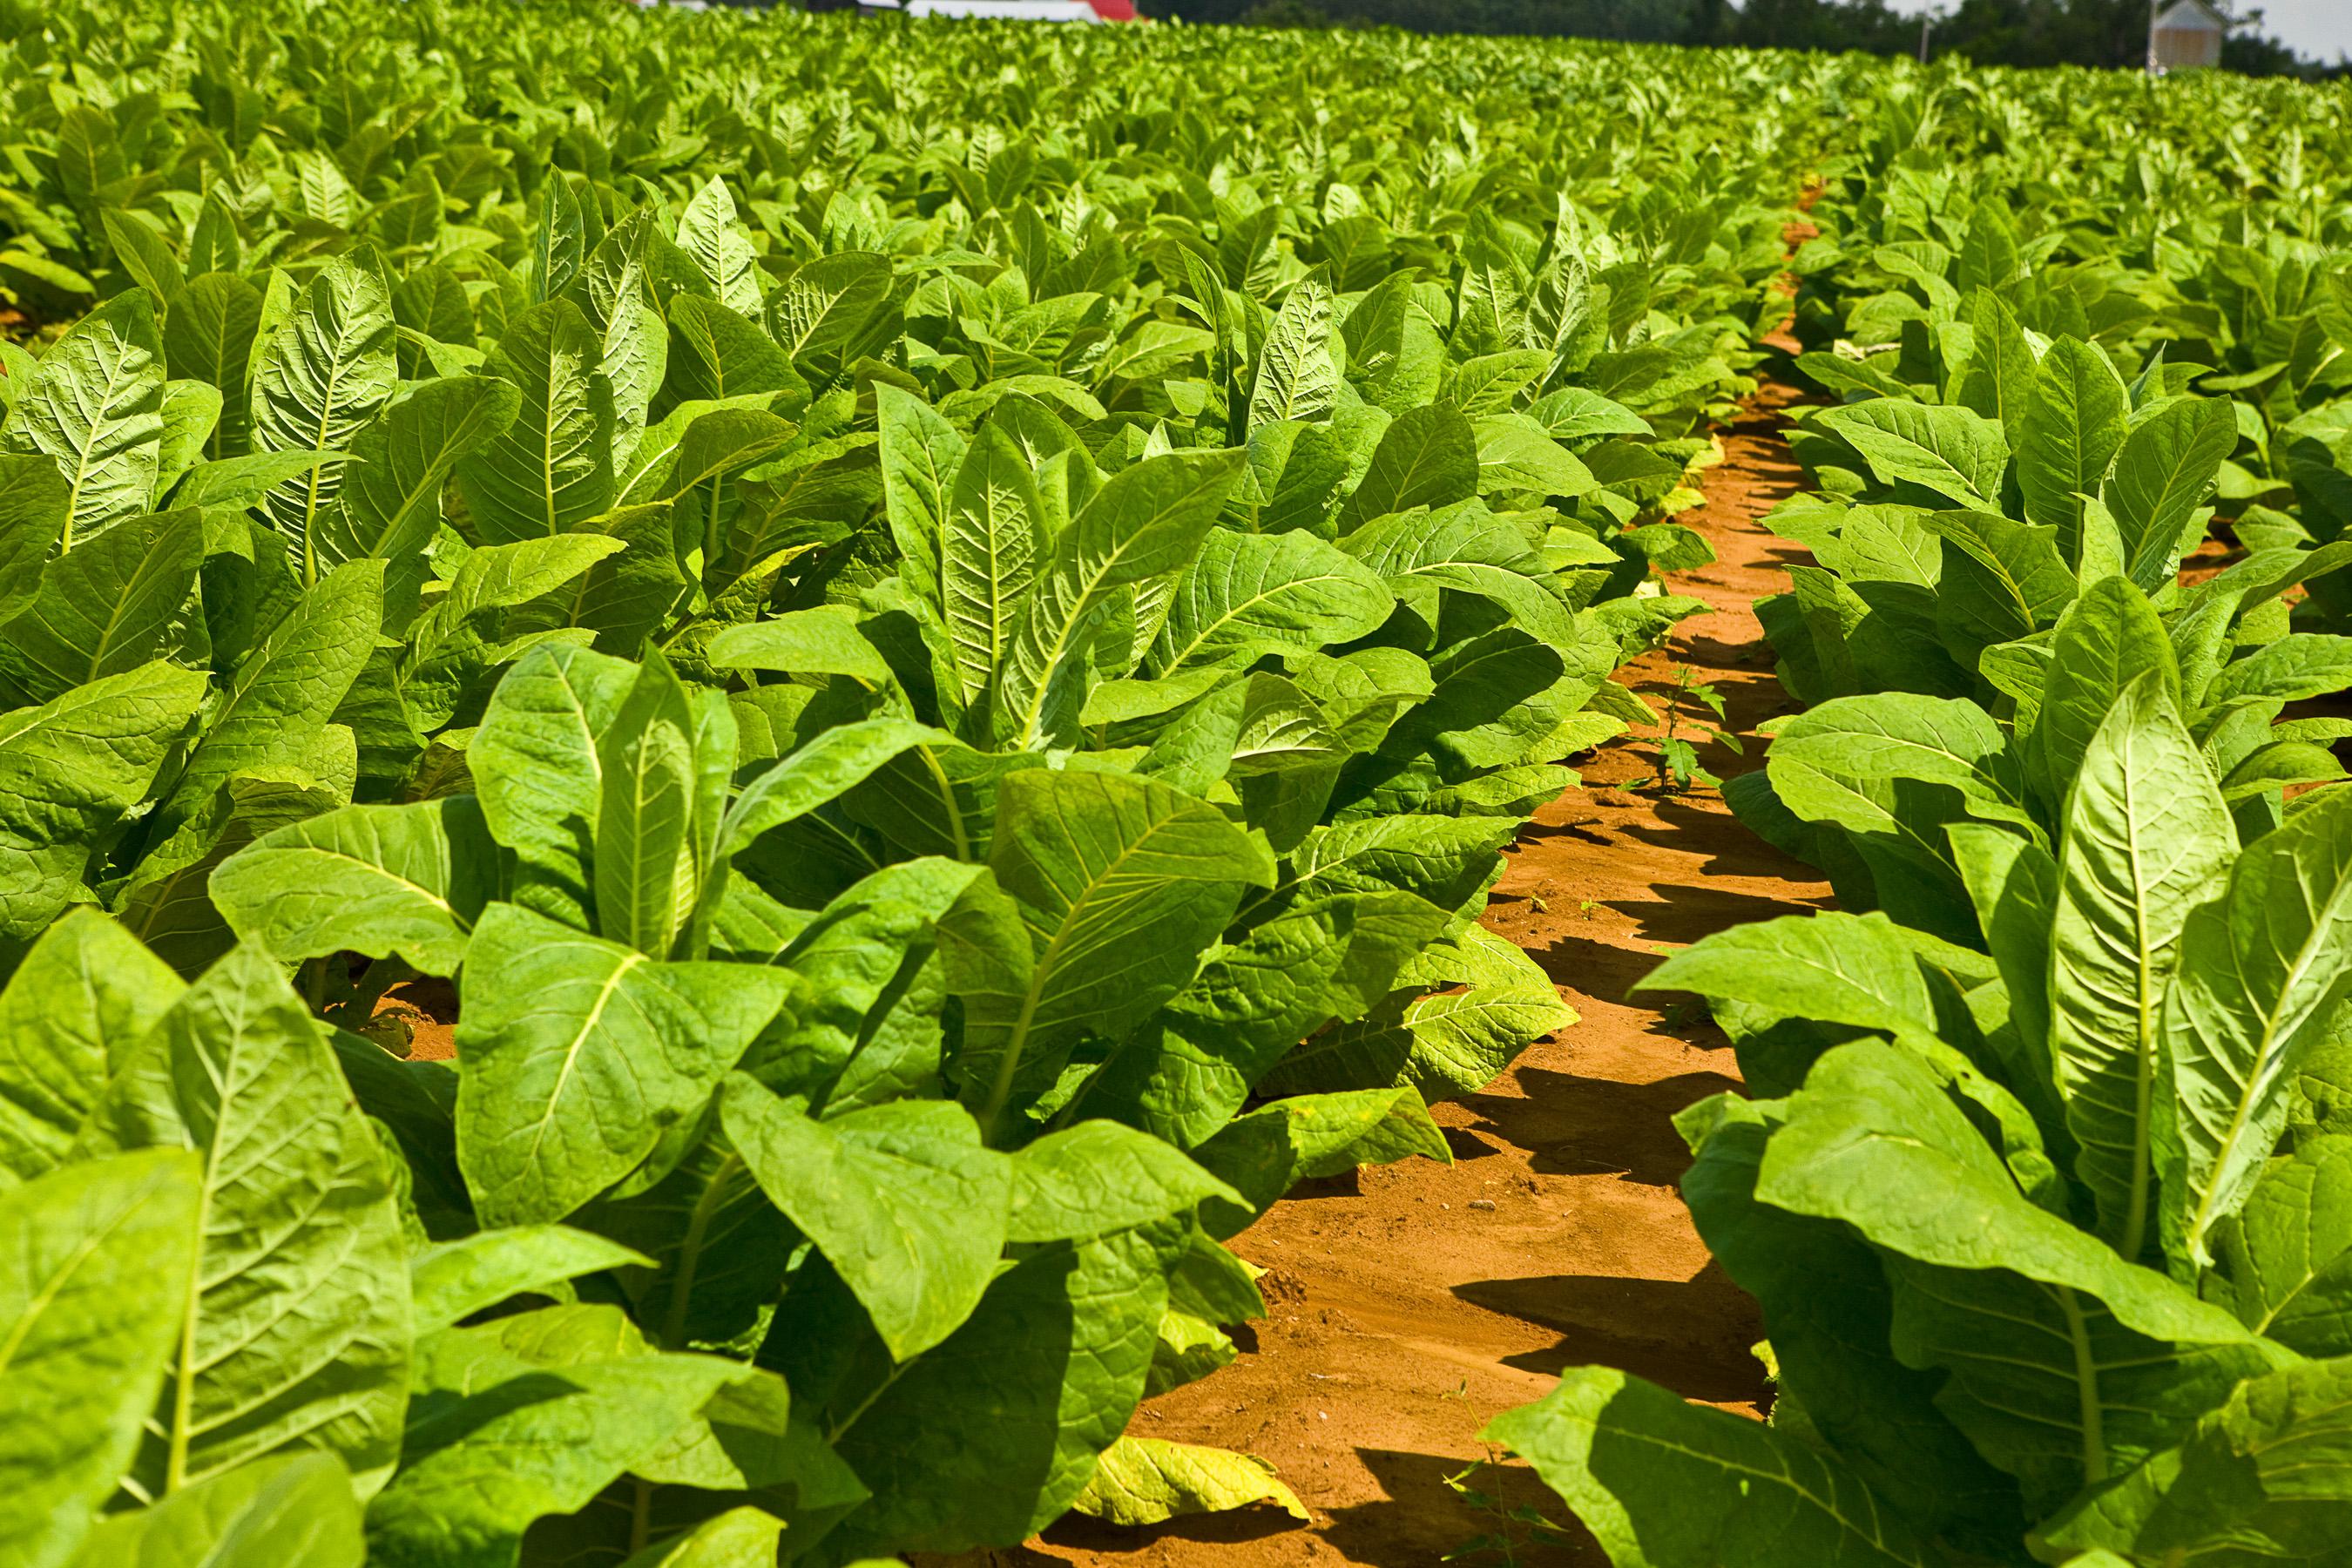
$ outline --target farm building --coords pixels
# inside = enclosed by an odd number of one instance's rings
[[[2154,17],[2150,28],[2148,69],[2158,75],[2179,69],[2210,68],[2220,64],[2223,42],[2232,23],[2227,13],[2208,0],[2170,0]]]

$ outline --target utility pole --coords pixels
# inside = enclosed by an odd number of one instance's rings
[[[2162,7],[2163,0],[2149,0],[2146,71],[2151,77],[2161,75],[2157,45],[2157,22]]]
[[[1917,60],[1924,66],[1929,62],[1930,37],[1934,15],[1931,11],[1922,15],[1922,25]]]

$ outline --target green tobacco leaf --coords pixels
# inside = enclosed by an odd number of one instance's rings
[[[1330,1019],[1360,1014],[1387,997],[1404,959],[1433,939],[1447,921],[1445,911],[1412,894],[1383,891],[1308,898],[1210,952],[1195,979],[1104,1069],[1102,1104],[1187,1148],[1213,1135],[1244,1105],[1254,1085],[1275,1090],[1363,1086],[1368,1075],[1343,1068],[1335,1083],[1316,1070],[1326,1059],[1346,1059],[1345,1029],[1322,1028]],[[1394,1081],[1412,1046],[1410,1035],[1384,1052],[1370,1081]]]
[[[948,421],[915,395],[893,385],[877,383],[875,389],[879,431],[878,457],[887,524],[909,591],[944,617],[941,576],[950,498],[967,458],[967,443]]]
[[[1728,1563],[1821,1564],[1822,1568],[1928,1568],[1937,1561],[1899,1518],[1843,1464],[1765,1424],[1686,1403],[1666,1390],[1613,1368],[1572,1368],[1543,1400],[1498,1415],[1479,1436],[1525,1458],[1623,1568],[1714,1568]]]
[[[1913,951],[1884,914],[1853,915],[1830,912],[1811,916],[1790,916],[1731,927],[1672,955],[1636,984],[1636,991],[1678,990],[1758,1005],[1776,1014],[1897,1033],[1913,1029],[1933,1034],[1935,1016],[1930,996]]]
[[[350,690],[373,648],[382,620],[383,567],[381,562],[362,559],[337,568],[303,594],[261,645],[240,664],[183,769],[163,812],[165,819],[176,822],[194,813],[231,774],[302,759]]]
[[[1980,510],[1931,514],[1926,524],[1944,541],[1943,565],[1936,614],[1938,634],[1948,651],[1964,668],[1973,669],[1985,648],[2026,637],[2055,622],[2077,592],[2076,580],[2059,552],[2057,531],[2024,525]]]
[[[82,318],[42,356],[29,383],[17,395],[5,441],[10,451],[47,456],[68,480],[68,547],[123,519],[149,510],[161,470],[164,374],[152,302],[144,290],[133,289],[117,296]]]
[[[217,422],[222,408],[222,395],[207,383],[194,380],[170,380],[163,386],[162,409],[163,427],[155,496],[166,495],[196,463]]]
[[[1999,424],[1959,406],[1929,405],[1888,398],[1826,409],[1812,423],[1835,433],[1860,452],[1874,476],[1884,484],[1913,483],[1962,508],[1998,503],[2009,452]]]
[[[231,271],[215,271],[193,278],[184,291],[170,301],[160,339],[173,375],[202,379],[222,394],[223,406],[207,450],[215,458],[243,454],[250,450],[252,429],[250,366],[262,325],[264,299],[253,283]]]
[[[1947,828],[1955,863],[1977,916],[1979,931],[2006,985],[2018,1056],[2004,1081],[2027,1103],[2053,1143],[2064,1127],[2050,1041],[2050,931],[2056,895],[2057,866],[2051,854],[2010,831],[1975,824],[1952,824]]]
[[[965,1037],[959,1066],[984,1125],[992,1126],[1030,1062],[1043,1061],[1082,1029],[1116,1039],[1190,982],[1202,952],[1232,917],[1244,887],[1270,885],[1274,868],[1267,852],[1212,806],[1163,785],[1118,774],[1038,771],[1008,775],[999,786],[999,821],[991,861],[1001,907],[973,904],[941,923],[950,990],[964,999]]]
[[[602,778],[593,866],[593,889],[600,935],[655,958],[668,958],[677,932],[699,894],[694,839],[697,773],[695,747],[683,728],[663,718],[639,729],[624,719],[600,742]]]
[[[1096,1473],[1072,1506],[1075,1510],[1125,1527],[1152,1525],[1183,1515],[1230,1510],[1265,1501],[1303,1522],[1311,1516],[1267,1462],[1231,1450],[1153,1438],[1123,1436],[1104,1452]]]
[[[82,685],[42,707],[0,715],[0,796],[9,801],[9,831],[0,844],[0,935],[25,938],[38,934],[80,891],[95,838],[146,795],[166,752],[194,714],[207,684],[205,675],[159,662]]]
[[[1474,426],[1479,445],[1480,494],[1488,496],[1528,491],[1538,497],[1572,498],[1590,494],[1601,487],[1595,475],[1529,417],[1507,414],[1480,418]],[[1664,534],[1636,535],[1636,548]]]
[[[390,297],[382,270],[356,256],[334,258],[305,286],[288,316],[268,334],[255,360],[253,376],[253,439],[257,450],[271,452],[339,452],[350,450],[355,434],[390,402],[399,383]],[[341,466],[323,465],[281,485],[267,498],[268,514],[298,551],[298,566],[306,585],[317,580],[322,568],[313,534],[318,521],[335,499],[341,479]]]
[[[1009,1240],[1024,1243],[1085,1239],[1189,1212],[1211,1198],[1242,1203],[1239,1194],[1160,1139],[1115,1121],[1096,1119],[1049,1133],[1020,1152],[1013,1161]]]
[[[2105,1548],[2141,1563],[2259,1562],[2324,1563],[2340,1560],[2352,1526],[2352,1359],[2291,1366],[2240,1384],[2221,1407],[2204,1415],[2183,1442],[2074,1502],[2034,1531],[2037,1543],[2066,1552]]]
[[[677,562],[669,505],[656,503],[619,508],[582,522],[572,533],[540,542],[563,541],[599,546],[591,565],[562,585],[509,616],[506,626],[510,636],[569,626],[588,630],[603,648],[633,653],[663,632],[688,585]]]
[[[38,591],[29,607],[7,624],[0,660],[32,696],[46,700],[60,697],[76,686],[132,668],[159,657],[180,654],[192,630],[201,637],[202,623],[189,604],[205,552],[205,529],[202,513],[193,508],[129,518],[50,563],[38,576]],[[202,663],[201,643],[194,657],[183,662]]]
[[[765,619],[730,626],[712,637],[704,652],[713,667],[815,675],[845,675],[879,688],[894,679],[889,665],[857,626],[856,615],[846,606],[825,606],[814,609],[788,612]]]
[[[0,626],[5,626],[34,600],[42,577],[42,564],[61,540],[70,513],[71,487],[58,465],[44,454],[0,453]]]
[[[210,877],[210,896],[233,931],[289,962],[351,951],[381,960],[397,955],[423,974],[456,974],[473,925],[496,891],[497,855],[474,796],[456,796],[410,805],[352,805],[276,829],[222,863]]]
[[[789,939],[779,957],[794,977],[785,1021],[764,1032],[744,1069],[779,1093],[806,1095],[820,1114],[936,1090],[943,1037],[938,1014],[944,994],[932,928],[982,871],[977,866],[929,857],[885,867],[848,888]]]
[[[1429,515],[1402,515],[1372,522],[1343,539],[1341,547],[1387,581],[1401,599],[1415,606],[1425,621],[1433,617],[1439,589],[1456,589],[1485,596],[1507,612],[1517,626],[1563,655],[1581,640],[1576,622],[1561,601],[1540,583],[1543,568],[1522,530],[1514,522],[1473,502]]]
[[[520,1294],[540,1292],[584,1274],[635,1265],[651,1268],[652,1260],[631,1248],[600,1236],[554,1224],[489,1229],[419,1252],[411,1264],[412,1291],[417,1332],[429,1333]]]
[[[1282,890],[1305,898],[1330,892],[1364,892],[1390,889],[1413,893],[1447,910],[1464,910],[1474,898],[1480,901],[1512,829],[1506,822],[1471,818],[1405,816],[1360,818],[1317,827],[1291,854]]]
[[[2070,1127],[2081,1147],[2075,1171],[2097,1198],[2101,1234],[2132,1260],[2156,1234],[2155,1154],[2164,1069],[2161,1011],[2179,961],[2181,934],[2192,909],[2213,896],[2236,850],[2235,835],[2217,784],[2157,671],[2132,680],[2089,742],[2068,808],[2052,930],[2052,1038]]]
[[[467,947],[459,1028],[458,1155],[478,1211],[486,1225],[558,1222],[642,1166],[660,1148],[677,1147],[733,1063],[782,1003],[789,977],[757,966],[698,963],[667,963],[562,925],[512,904],[494,903],[485,911]],[[667,1168],[638,1173],[646,1186],[667,1173]]]
[[[748,783],[730,806],[719,830],[716,855],[723,860],[771,829],[806,815],[854,787],[895,756],[916,746],[955,745],[952,736],[909,721],[884,717],[827,730]]]
[[[1003,429],[992,423],[979,431],[956,470],[940,522],[940,603],[952,649],[952,664],[964,706],[980,700],[1010,642],[1045,543],[1045,515],[1025,453]]]
[[[692,1417],[719,1388],[741,1374],[737,1363],[711,1356],[646,1353],[633,1330],[612,1308],[551,1310],[435,1335],[422,1348],[414,1381],[415,1398],[401,1474],[371,1505],[367,1516],[369,1562],[378,1568],[511,1568],[526,1528],[543,1516],[578,1510]]]
[[[749,1368],[744,1376],[719,1390],[693,1420],[680,1426],[654,1451],[638,1458],[631,1468],[636,1477],[660,1484],[697,1487],[706,1490],[755,1491],[798,1487],[810,1468],[810,1444],[817,1432],[808,1422],[793,1422],[791,1390],[780,1373],[764,1368]],[[785,1499],[771,1494],[772,1503]]]
[[[446,721],[447,698],[437,689],[443,681],[461,680],[488,663],[492,656],[484,639],[503,630],[499,613],[553,593],[625,546],[593,531],[481,547],[469,552],[425,615],[409,626],[404,696],[422,728],[436,728]]]
[[[242,510],[259,506],[266,495],[287,481],[307,474],[324,462],[340,462],[343,455],[307,451],[255,453],[197,462],[168,491],[174,507],[202,507]]]
[[[1954,789],[1970,811],[1986,819],[2011,823],[2034,835],[2041,830],[2028,812],[2002,730],[1982,709],[1971,701],[1892,692],[1835,699],[1798,714],[1776,732],[1767,760],[1773,786],[1787,807],[1807,820],[1837,824],[1849,831],[1877,831],[1917,837],[1903,808],[1904,786],[1924,782]]]
[[[1404,1021],[1412,1039],[1404,1075],[1429,1101],[1475,1094],[1495,1080],[1530,1043],[1575,1025],[1579,1015],[1562,1003],[1557,990],[1538,972],[1531,984],[1475,986],[1468,991],[1423,996],[1408,1005]]]
[[[736,206],[723,181],[714,174],[686,205],[676,231],[676,243],[698,266],[718,299],[731,310],[756,316],[761,303],[754,251],[738,219]]]
[[[319,767],[338,776],[326,784],[300,767],[286,766],[233,774],[201,814],[186,822],[150,852],[113,893],[117,914],[127,929],[183,975],[196,975],[235,944],[236,938],[206,891],[211,873],[261,835],[340,806],[350,792],[351,750],[339,731],[330,729]],[[341,742],[340,768],[331,761]]]
[[[2009,304],[1983,285],[2007,281],[2005,278],[1984,279],[1962,307],[1962,319],[1972,326],[1972,349],[1951,399],[2000,424],[2012,447],[2018,445],[2038,376],[2037,356]]]
[[[1242,1194],[1245,1208],[1211,1226],[1213,1235],[1230,1235],[1303,1178],[1343,1173],[1362,1164],[1384,1163],[1415,1154],[1451,1163],[1451,1151],[1415,1089],[1401,1087],[1286,1097],[1230,1121],[1224,1129],[1192,1152],[1195,1160]]]
[[[2158,671],[2165,688],[2178,700],[2181,688],[2170,637],[2146,596],[2126,578],[2111,577],[2091,584],[2061,619],[2052,645],[2052,658],[2024,755],[2027,777],[2053,821],[2060,814],[2095,733],[2129,683],[2150,671]]]
[[[0,1538],[8,1542],[11,1565],[48,1568],[68,1563],[136,1451],[142,1425],[152,1410],[175,1342],[194,1267],[202,1163],[192,1153],[157,1149],[78,1163],[0,1194]]]
[[[2179,973],[2164,1003],[2160,1041],[2177,1110],[2160,1149],[2167,1198],[2165,1234],[2200,1263],[2209,1261],[2207,1238],[2213,1226],[2239,1207],[2286,1128],[2294,1079],[2313,1053],[2343,1041],[2342,1003],[2352,991],[2352,796],[2330,790],[2280,827],[2248,845],[2231,868],[2226,892],[2189,915],[2179,941]]]
[[[510,383],[521,394],[520,413],[478,450],[456,461],[457,479],[476,526],[488,542],[501,542],[567,533],[609,509],[616,496],[614,449],[616,425],[612,386],[603,369],[603,344],[577,305],[565,299],[531,307],[510,321],[484,367],[484,373]]]
[[[687,403],[715,403],[753,395],[772,395],[791,389],[801,384],[789,355],[755,320],[756,310],[738,310],[703,295],[680,293],[667,306],[669,342],[663,395]]]
[[[599,1204],[592,1212],[596,1229],[654,1259],[653,1272],[625,1275],[639,1319],[659,1326],[659,1341],[666,1345],[733,1341],[754,1328],[783,1286],[793,1249],[802,1238],[759,1188],[740,1155],[721,1138],[705,1138],[690,1151],[677,1170],[640,1194]]]
[[[491,836],[518,859],[513,901],[577,927],[590,924],[589,847],[598,813],[603,780],[596,739],[609,728],[638,672],[634,664],[574,647],[541,646],[520,659],[495,689],[467,755]]]
[[[2269,1161],[2236,1213],[2217,1223],[2210,1236],[2217,1268],[2203,1278],[2204,1294],[2231,1308],[2248,1327],[2312,1357],[2352,1356],[2352,1137],[2334,1134],[2300,1140],[2293,1154]]]
[[[534,303],[562,292],[572,283],[586,257],[586,235],[581,201],[566,177],[551,171],[541,185],[537,230],[532,239],[529,263]]]
[[[2103,497],[2119,524],[2128,574],[2142,589],[2153,593],[2172,580],[2185,527],[2194,510],[2209,498],[2220,470],[2238,440],[2236,421],[2228,399],[2185,399],[2159,412],[2134,430],[2123,445]]]
[[[368,555],[396,563],[405,562],[431,541],[442,520],[443,485],[459,460],[476,452],[513,423],[523,403],[513,384],[487,375],[426,381],[396,401],[354,436],[337,500],[314,529],[317,553],[323,569]],[[388,574],[394,582],[405,579],[397,569]]]
[[[943,1342],[969,1317],[987,1289],[1004,1242],[1013,1170],[1005,1156],[982,1147],[979,1126],[953,1102],[913,1100],[871,1107],[819,1121],[740,1074],[729,1081],[722,1107],[727,1135],[772,1201],[808,1236],[861,1303],[893,1359],[903,1363]]]
[[[1754,1200],[1757,1173],[1770,1134],[1779,1125],[1777,1108],[1720,1094],[1675,1118],[1696,1157],[1681,1183],[1686,1204],[1712,1256],[1762,1308],[1780,1398],[1794,1404],[1821,1447],[1853,1466],[1861,1479],[1923,1532],[1994,1555],[2012,1548],[2024,1525],[2015,1483],[1986,1462],[1934,1405],[1943,1375],[1901,1363],[1892,1344],[1893,1293],[1876,1255],[1842,1225],[1790,1214]],[[1774,1426],[1790,1425],[1785,1405]]]
[[[2102,350],[2075,339],[2063,337],[2052,343],[2034,374],[2032,393],[2024,412],[2017,458],[2017,476],[2029,522],[2059,528],[2062,540],[2076,539],[2084,495],[2096,495],[2109,466],[2125,439],[2128,405],[2126,390]]]
[[[652,1545],[629,1558],[622,1568],[769,1568],[776,1560],[786,1522],[754,1507],[733,1508],[703,1521],[679,1540]]]
[[[872,252],[843,251],[809,260],[786,278],[768,304],[767,320],[771,332],[800,367],[817,376],[851,352],[886,308],[894,283],[891,258]],[[749,316],[759,314],[756,303],[728,300]]]
[[[1004,1269],[958,1332],[902,1372],[849,1425],[835,1447],[875,1495],[827,1541],[843,1556],[878,1551],[955,1551],[1021,1542],[1067,1510],[1096,1469],[1097,1456],[1119,1436],[1140,1397],[1167,1300],[1168,1257],[1148,1233],[1126,1232],[1088,1243],[1047,1245]]]
[[[275,1564],[301,1564],[303,1568],[359,1568],[367,1560],[361,1507],[348,1471],[331,1454],[312,1453],[271,1458],[226,1471],[173,1493],[149,1509],[110,1517],[92,1533],[76,1568],[264,1568]]]
[[[1465,416],[1451,403],[1437,403],[1405,410],[1384,432],[1362,477],[1341,510],[1338,525],[1343,536],[1380,518],[1421,508],[1437,509],[1475,497],[1479,484],[1479,451],[1475,432]]]
[[[1161,675],[1198,664],[1243,666],[1269,652],[1310,651],[1349,641],[1377,629],[1393,606],[1394,598],[1379,574],[1349,554],[1304,531],[1261,536],[1220,529],[1210,534],[1177,590],[1151,652],[1150,668]]]
[[[1333,303],[1331,289],[1314,276],[1300,280],[1291,290],[1269,330],[1259,356],[1245,423],[1249,432],[1279,421],[1316,422],[1330,417],[1341,376],[1331,353]]]
[[[0,1168],[19,1180],[31,1180],[68,1160],[106,1085],[184,988],[176,976],[112,921],[94,909],[73,909],[42,932],[0,993],[0,1058],[11,1066],[0,1078]]]
[[[205,1153],[195,1290],[179,1321],[168,1392],[135,1473],[152,1496],[226,1472],[263,1456],[292,1448],[322,1448],[341,1457],[363,1495],[382,1487],[398,1456],[412,1337],[405,1248],[383,1152],[367,1120],[354,1106],[327,1033],[293,995],[273,958],[242,947],[217,963],[173,1005],[109,1089],[100,1117],[116,1147],[194,1147]]]
[[[1878,1251],[1895,1291],[1894,1349],[1908,1366],[1944,1368],[1950,1375],[1936,1404],[1992,1463],[2021,1477],[2030,1513],[2042,1510],[2175,1439],[2205,1402],[2217,1403],[2238,1379],[2276,1363],[2283,1353],[2163,1275],[2128,1264],[2104,1243],[2024,1197],[2004,1162],[1917,1055],[1871,1041],[1834,1047],[1815,1063],[1765,1151],[1754,1190],[1757,1201],[1794,1214],[1845,1223]]]
[[[1237,450],[1172,453],[1145,459],[1108,480],[1061,532],[1045,558],[996,675],[995,710],[998,738],[1031,748],[1069,730],[1083,701],[1084,652],[1100,612],[1118,588],[1175,572],[1192,559],[1244,467],[1245,455]]]

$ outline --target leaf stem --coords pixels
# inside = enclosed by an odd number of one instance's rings
[[[650,1531],[650,1512],[654,1485],[641,1478],[632,1478],[634,1490],[631,1511],[629,1552],[632,1556],[644,1550],[648,1542]]]
[[[1046,973],[1054,954],[1050,950],[1046,959],[1040,962],[1024,994],[1022,1010],[1011,1032],[997,1067],[988,1100],[979,1120],[983,1142],[992,1147],[997,1121],[1009,1098],[1022,1060],[1038,1002],[1042,975]]]
[[[914,749],[923,761],[938,789],[952,828],[954,858],[968,862],[971,858],[971,847],[962,814],[952,787],[930,746],[919,745]]]
[[[2064,1317],[2074,1358],[2084,1482],[2087,1487],[2105,1480],[2108,1473],[2108,1461],[2104,1441],[2103,1407],[2097,1380],[2097,1366],[2092,1356],[2087,1329],[2073,1289],[2057,1286],[2057,1301]]]
[[[725,1186],[741,1166],[740,1155],[730,1152],[698,1199],[680,1247],[677,1278],[666,1310],[661,1333],[663,1349],[681,1350],[688,1304],[698,1268],[698,1258]]]

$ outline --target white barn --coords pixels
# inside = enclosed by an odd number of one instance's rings
[[[2148,70],[2159,75],[2179,69],[2211,68],[2220,64],[2223,41],[2231,26],[2231,18],[2221,6],[2207,0],[2158,0],[2157,13],[2152,19],[2149,38]]]

